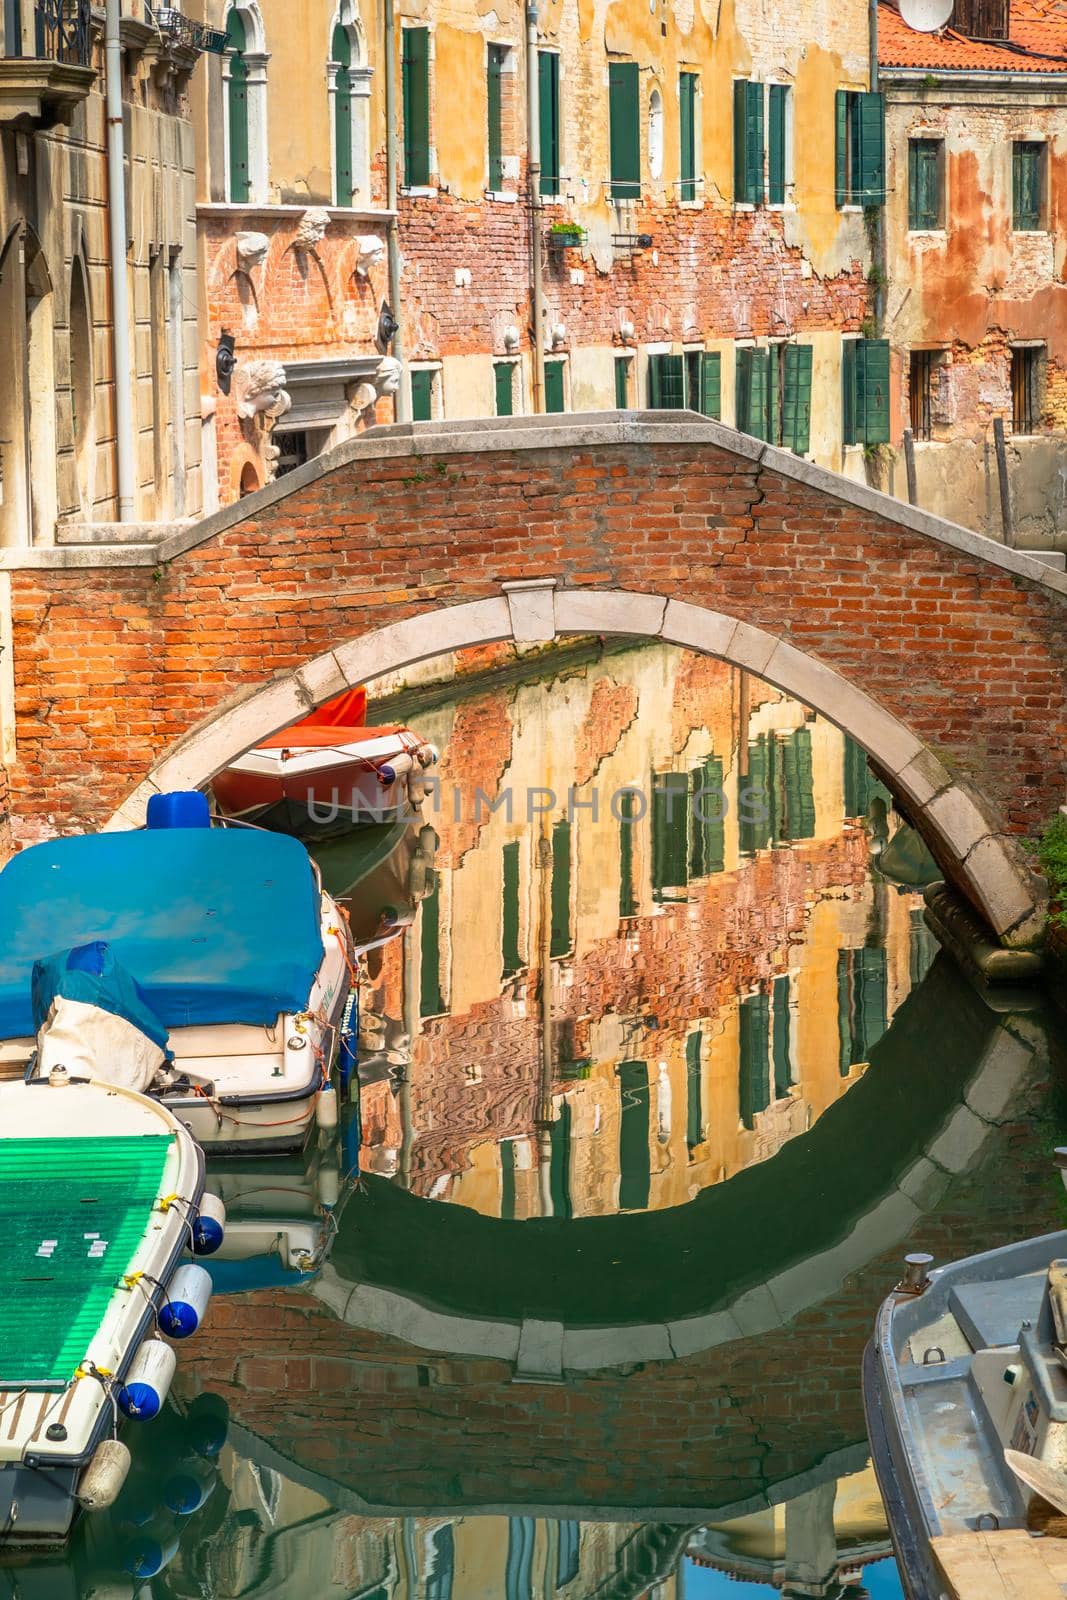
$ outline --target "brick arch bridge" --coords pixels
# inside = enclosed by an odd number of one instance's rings
[[[398,426],[362,435],[251,497],[152,543],[0,553],[10,573],[14,613],[15,753],[7,771],[15,832],[139,824],[154,789],[202,784],[238,753],[348,685],[443,652],[500,639],[531,642],[579,632],[650,636],[711,654],[765,677],[845,728],[868,752],[952,878],[1005,945],[1026,945],[1040,936],[1043,886],[1030,875],[1014,836],[1038,831],[1062,799],[1067,720],[1066,578],[1034,560],[714,423],[680,412]]]

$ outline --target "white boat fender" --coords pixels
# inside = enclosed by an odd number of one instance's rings
[[[318,1128],[324,1131],[331,1131],[337,1128],[339,1119],[338,1102],[337,1094],[331,1082],[326,1082],[316,1097],[315,1115]]]
[[[159,1339],[149,1338],[143,1341],[135,1354],[124,1383],[118,1392],[117,1400],[120,1409],[129,1418],[144,1421],[152,1420],[161,1410],[172,1383],[176,1367],[176,1356],[173,1348]]]
[[[165,1506],[173,1513],[180,1516],[188,1516],[199,1510],[209,1497],[217,1482],[217,1471],[213,1464],[200,1458],[179,1462],[164,1482],[162,1493]]]
[[[335,1163],[324,1163],[319,1169],[316,1179],[317,1192],[320,1205],[327,1210],[333,1210],[338,1203],[340,1192],[340,1175],[339,1166]]]
[[[125,1571],[137,1580],[153,1579],[171,1562],[179,1547],[179,1533],[169,1517],[159,1516],[152,1523],[125,1542],[122,1554],[122,1565]]]
[[[375,768],[379,782],[384,788],[396,782],[398,778],[412,772],[417,766],[414,756],[404,751],[388,761],[377,764]]]
[[[76,1496],[78,1504],[87,1511],[107,1510],[114,1504],[124,1485],[131,1466],[131,1455],[127,1446],[119,1439],[105,1438],[98,1445],[79,1481]]]
[[[203,1320],[212,1292],[212,1280],[206,1269],[196,1264],[187,1263],[180,1266],[174,1274],[165,1292],[166,1297],[159,1311],[158,1322],[160,1330],[170,1338],[183,1339],[196,1333]]]
[[[208,1256],[218,1250],[224,1239],[226,1216],[225,1204],[220,1197],[205,1191],[199,1204],[199,1208],[192,1221],[191,1228],[193,1253],[198,1256]]]

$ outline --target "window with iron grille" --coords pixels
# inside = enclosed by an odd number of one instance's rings
[[[908,225],[910,230],[937,230],[944,227],[943,191],[944,141],[940,139],[918,138],[908,140]]]
[[[1013,431],[1016,435],[1036,433],[1041,414],[1040,389],[1044,348],[1035,346],[1013,348],[1011,355],[1011,372],[1013,415]]]
[[[929,440],[932,436],[933,391],[939,352],[928,350],[913,350],[910,355],[909,388],[911,432],[916,440]]]

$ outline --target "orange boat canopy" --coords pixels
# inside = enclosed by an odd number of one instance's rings
[[[350,730],[362,727],[366,722],[367,692],[364,686],[357,686],[324,703],[287,730],[290,736],[298,729],[329,727]],[[301,740],[294,741],[290,738],[289,742],[308,743]],[[273,744],[273,740],[265,742]]]

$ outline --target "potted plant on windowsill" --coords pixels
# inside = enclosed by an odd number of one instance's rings
[[[573,220],[560,219],[553,222],[548,231],[549,248],[559,251],[580,247],[585,237],[585,231]]]

